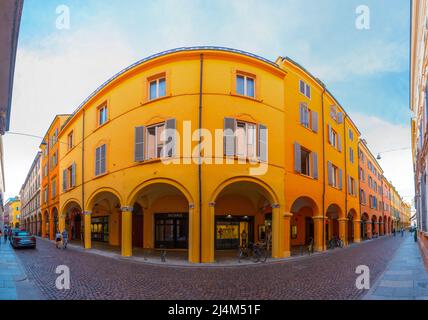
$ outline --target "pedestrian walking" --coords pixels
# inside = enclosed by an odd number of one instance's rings
[[[61,242],[61,234],[58,229],[55,236],[56,245],[56,249],[57,247],[59,250],[59,246]]]
[[[404,230],[405,229],[401,228],[401,237],[405,236],[404,235]]]
[[[67,248],[68,240],[68,233],[66,229],[64,229],[62,233],[62,239],[63,245],[63,249],[66,249]]]
[[[4,242],[6,243],[7,242],[8,234],[8,229],[6,226],[4,229]]]
[[[394,227],[392,231],[394,238],[396,235],[396,231]]]

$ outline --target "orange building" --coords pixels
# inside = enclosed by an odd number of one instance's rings
[[[363,239],[371,239],[372,237],[376,237],[380,235],[382,230],[379,226],[383,223],[382,211],[382,191],[383,171],[373,155],[368,148],[366,142],[363,138],[359,144],[360,186],[361,221],[362,219],[361,227],[361,231]]]
[[[384,231],[383,229],[383,234],[391,234],[392,230],[391,206],[391,185],[389,181],[388,181],[384,176],[382,180],[383,184],[383,193],[382,197],[383,207],[383,225]]]
[[[57,115],[52,122],[40,146],[42,152],[41,167],[41,174],[42,178],[41,189],[41,217],[38,218],[42,221],[42,237],[48,237],[52,240],[54,239],[54,235],[58,227],[59,218],[58,214],[59,196],[59,149],[60,151],[58,136],[62,126],[69,117],[69,115]]]

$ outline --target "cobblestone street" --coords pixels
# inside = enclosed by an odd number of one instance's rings
[[[356,265],[369,265],[372,285],[384,271],[395,252],[403,242],[403,238],[389,236],[350,246],[345,249],[336,249],[327,253],[266,264],[258,264],[243,266],[217,267],[176,267],[164,265],[158,266],[86,253],[76,249],[58,250],[53,243],[39,239],[37,250],[16,250],[17,255],[26,270],[29,280],[34,281],[46,299],[360,299],[368,290],[359,290],[355,287]],[[71,278],[71,290],[61,291],[55,288],[56,270],[57,265],[66,265],[70,268]]]

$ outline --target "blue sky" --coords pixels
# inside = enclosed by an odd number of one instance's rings
[[[43,135],[55,114],[72,112],[94,89],[112,75],[133,62],[154,53],[179,46],[208,45],[225,46],[252,52],[272,60],[280,56],[288,56],[297,61],[322,80],[356,121],[373,151],[377,152],[410,145],[409,124],[411,115],[408,107],[409,37],[410,2],[405,0],[291,0],[287,1],[223,0],[163,0],[155,1],[133,0],[25,0],[17,58],[14,99],[11,121],[11,131]],[[18,192],[37,149],[39,141],[10,135],[5,137],[5,147],[11,150],[6,160],[6,172],[7,194],[11,195]],[[413,189],[410,152],[385,154],[381,164],[404,196],[411,196]],[[71,29],[59,30],[55,28],[56,14],[54,9],[63,4],[70,8]],[[355,27],[356,9],[362,3],[370,8],[370,30],[359,30]],[[13,171],[16,179],[7,179]],[[380,139],[385,134],[388,139]]]

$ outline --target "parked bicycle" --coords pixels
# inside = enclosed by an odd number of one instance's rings
[[[342,240],[341,239],[337,237],[332,237],[334,238],[330,239],[328,243],[329,243],[329,249],[333,249],[337,247],[339,248],[343,248],[343,244],[344,245]]]

